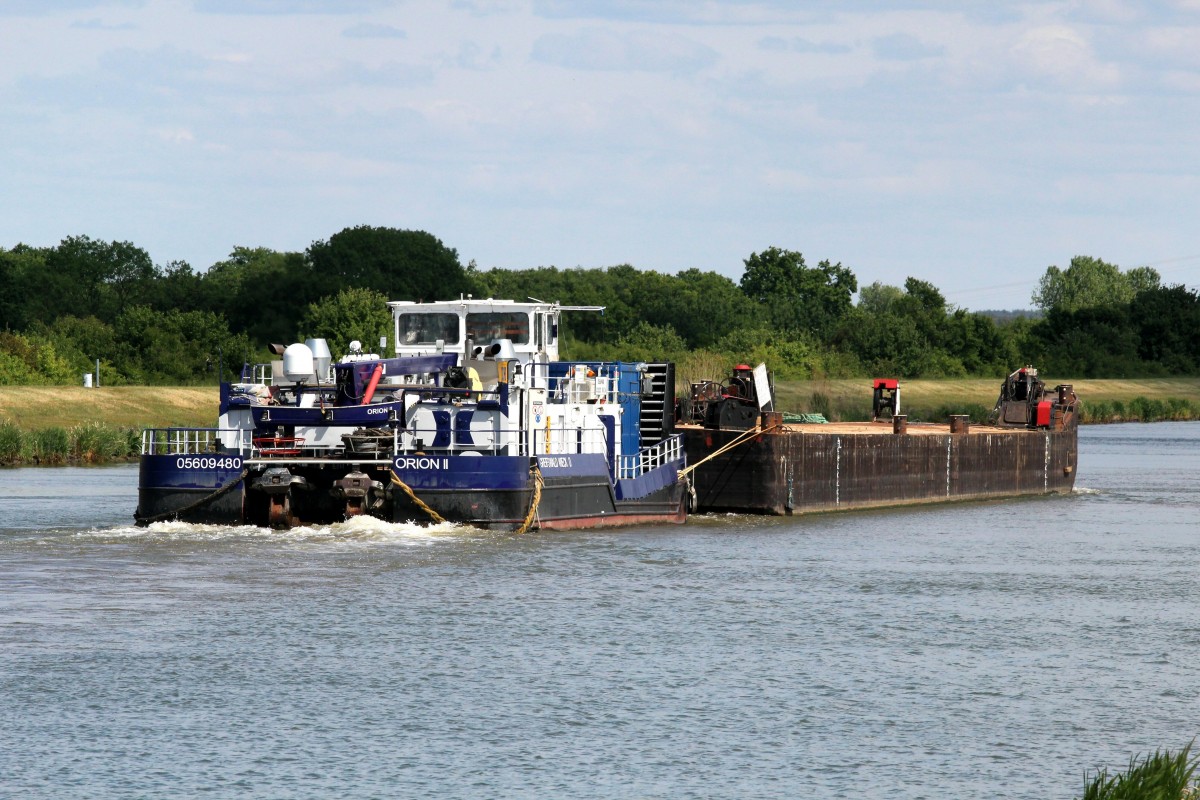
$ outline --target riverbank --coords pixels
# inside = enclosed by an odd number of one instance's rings
[[[137,458],[140,452],[141,430],[146,427],[209,427],[215,425],[218,394],[215,387],[152,387],[130,386],[97,388],[30,386],[0,386],[0,465],[50,465],[110,463]]]
[[[100,463],[137,457],[142,427],[209,427],[215,424],[218,396],[216,387],[26,387],[0,386],[0,465],[33,464]],[[1164,378],[1133,380],[1051,380],[1051,384],[1072,383],[1081,401],[1081,419],[1085,424],[1200,419],[1200,378]],[[901,383],[901,409],[913,421],[942,421],[950,414],[969,414],[975,422],[982,422],[995,403],[1000,384],[999,379],[907,380]],[[784,381],[776,383],[777,407],[787,411],[822,414],[832,422],[869,419],[872,392],[870,379],[848,380]]]

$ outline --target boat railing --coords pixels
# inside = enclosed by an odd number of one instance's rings
[[[524,367],[528,372],[531,385],[547,389],[549,403],[612,403],[619,401],[618,384],[619,365],[613,363],[571,363],[565,375],[550,375],[551,367],[559,368],[560,364],[531,362]]]
[[[393,454],[408,454],[433,451],[450,454],[470,452],[489,455],[527,455],[527,445],[519,427],[496,427],[487,431],[473,430],[462,432],[452,428],[448,431],[444,428],[415,426],[403,428],[397,426],[392,429],[391,445]],[[447,435],[451,436],[448,443],[438,441],[439,434]],[[480,441],[486,432],[492,434],[492,441]],[[471,438],[462,437],[463,432]]]
[[[251,449],[251,431],[239,429],[173,427],[169,428],[147,429],[142,431],[141,455],[187,455],[210,454],[221,452],[249,453]]]
[[[644,448],[635,454],[620,456],[617,479],[625,479],[634,478],[672,462],[678,461],[683,458],[683,434],[675,434],[649,447]]]
[[[243,365],[240,382],[246,384],[260,384],[269,386],[272,384],[273,368],[271,363],[247,363]]]

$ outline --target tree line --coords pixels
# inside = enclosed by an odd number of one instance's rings
[[[565,314],[563,349],[566,357],[582,359],[670,359],[682,363],[685,376],[718,377],[734,361],[765,361],[783,379],[884,375],[905,378],[999,376],[1026,362],[1063,377],[1122,377],[1200,374],[1200,297],[1182,285],[1164,286],[1153,268],[1124,270],[1093,257],[1075,257],[1066,268],[1050,266],[1032,292],[1041,317],[979,314],[951,306],[935,285],[912,276],[901,287],[875,283],[860,287],[852,269],[825,259],[811,266],[800,252],[772,247],[746,257],[739,280],[696,269],[668,274],[621,265],[604,268],[478,269],[429,232],[358,226],[314,242],[304,253],[235,246],[229,257],[200,272],[180,261],[159,265],[135,244],[71,236],[54,247],[0,247],[0,384],[73,384],[99,360],[104,383],[165,385],[213,382],[244,362],[268,359],[267,344],[323,336],[338,355],[352,338],[373,346],[392,331],[386,299],[434,300],[473,296],[605,306],[605,312]]]

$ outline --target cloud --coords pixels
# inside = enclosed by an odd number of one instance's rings
[[[523,13],[523,6],[511,0],[452,0],[450,8],[467,12],[475,16],[487,16],[491,15],[518,12]]]
[[[710,4],[680,0],[657,0],[651,3],[640,0],[535,0],[533,10],[535,15],[555,19],[599,19],[647,22],[678,22],[697,21],[704,16]]]
[[[407,33],[403,30],[390,25],[364,22],[350,27],[344,30],[342,35],[349,38],[382,38],[403,39],[407,38]]]
[[[97,18],[84,21],[75,21],[70,24],[70,28],[85,30],[96,30],[119,31],[135,30],[138,27],[132,23],[124,23],[114,24],[106,23]]]
[[[145,5],[144,0],[56,0],[52,2],[45,0],[0,0],[0,15],[27,16],[47,16],[59,13],[94,9],[104,7],[120,6],[125,7],[141,7]]]
[[[473,42],[464,42],[459,47],[457,53],[444,59],[446,65],[468,70],[484,71],[493,69],[501,63],[502,58],[501,49],[497,46],[486,52],[477,44]]]
[[[537,16],[553,19],[599,19],[629,22],[691,24],[753,23],[766,24],[783,21],[830,20],[852,14],[870,15],[883,13],[942,12],[993,23],[1010,22],[1019,18],[1019,13],[992,3],[965,4],[957,0],[907,0],[882,4],[876,0],[809,0],[802,4],[790,0],[613,0],[535,0],[532,12]]]
[[[1088,40],[1073,28],[1067,26],[1053,25],[1033,28],[1025,32],[1012,48],[1012,56],[1019,66],[1029,75],[1059,86],[1075,89],[1088,89],[1112,86],[1119,82],[1120,73],[1117,67],[1097,59]]]
[[[532,54],[535,61],[572,69],[606,71],[630,71],[692,73],[714,64],[718,59],[718,54],[709,47],[679,35],[645,31],[622,33],[609,30],[591,28],[572,35],[551,34],[542,36],[535,41]]]
[[[373,11],[394,6],[396,0],[195,0],[194,7],[197,12],[202,13],[241,15],[330,14],[335,15],[352,14]]]
[[[433,69],[427,66],[419,66],[391,61],[375,67],[353,62],[346,62],[334,73],[326,76],[318,85],[331,90],[344,83],[372,87],[410,87],[431,85],[435,77]]]
[[[37,107],[50,106],[69,110],[93,108],[142,112],[146,109],[162,109],[195,103],[197,94],[202,94],[209,61],[195,54],[164,45],[152,51],[119,48],[105,53],[94,68],[75,73],[45,76],[23,76],[17,83],[19,95],[27,104]]]
[[[877,57],[885,60],[900,61],[912,61],[941,56],[945,53],[945,48],[939,45],[928,45],[913,35],[904,33],[899,33],[874,39],[871,46]]]
[[[192,144],[195,140],[195,136],[190,129],[181,127],[175,128],[157,128],[153,130],[154,134],[164,141],[175,144]]]
[[[800,37],[794,37],[790,39],[774,36],[768,36],[759,40],[758,44],[759,48],[766,51],[783,52],[794,52],[806,54],[814,54],[837,55],[851,52],[852,48],[848,45],[832,42],[816,42]]]

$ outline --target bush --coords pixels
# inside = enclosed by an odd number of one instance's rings
[[[125,455],[129,457],[136,457],[141,453],[142,441],[142,435],[141,431],[135,428],[125,429],[124,435],[125,437]]]
[[[64,428],[56,426],[35,431],[30,436],[30,455],[36,463],[53,464],[61,464],[66,461],[71,451],[71,442],[69,434]]]
[[[1182,398],[1168,398],[1166,402],[1168,418],[1172,420],[1191,420],[1196,419],[1199,415],[1198,410],[1188,399]]]
[[[1100,424],[1129,421],[1153,422],[1166,420],[1179,421],[1200,419],[1200,406],[1187,399],[1169,398],[1165,400],[1153,399],[1138,396],[1129,401],[1127,405],[1121,401],[1080,401],[1080,421],[1084,424]]]
[[[1139,396],[1130,401],[1129,410],[1130,416],[1135,420],[1143,422],[1149,422],[1166,418],[1166,408],[1164,403],[1156,399],[1152,400]]]
[[[70,432],[72,453],[75,458],[86,463],[96,463],[124,457],[129,454],[127,433],[98,422],[90,422],[74,427]]]
[[[1110,403],[1103,401],[1080,401],[1080,421],[1084,424],[1105,424],[1113,421],[1113,411]]]
[[[0,425],[0,463],[5,465],[17,463],[21,458],[23,446],[23,436],[21,430],[13,422],[3,421]]]

